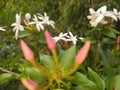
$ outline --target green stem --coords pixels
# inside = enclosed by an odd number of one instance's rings
[[[57,55],[56,50],[52,50],[53,57],[55,61],[55,63],[58,67],[58,59]]]
[[[34,60],[31,61],[31,62],[35,68],[36,68],[46,76],[46,72],[48,71],[44,70],[46,69],[42,67]]]
[[[8,70],[1,67],[0,66],[0,71],[6,72],[7,73],[12,74],[16,76],[17,79],[18,77],[19,79],[20,75],[14,72]]]
[[[71,69],[67,72],[65,76],[67,75],[67,76],[75,72],[77,69],[79,65],[80,64],[76,64],[76,62]]]
[[[101,29],[98,34],[98,36],[96,44],[96,48],[94,54],[93,54],[95,58],[95,67],[96,65],[98,61],[97,62],[98,56],[98,52],[97,54],[98,49],[98,45],[100,41],[101,33]]]

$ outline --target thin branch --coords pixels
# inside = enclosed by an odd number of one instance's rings
[[[1,71],[12,74],[16,76],[16,78],[19,78],[21,76],[18,74],[8,70],[1,67],[0,66],[0,71]]]

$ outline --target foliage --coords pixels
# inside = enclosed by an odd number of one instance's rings
[[[29,12],[33,18],[39,12],[42,16],[46,12],[48,15],[50,20],[53,20],[55,23],[55,30],[51,27],[49,25],[45,25],[45,29],[47,28],[51,33],[53,37],[57,35],[61,32],[65,33],[67,32],[71,32],[75,35],[78,40],[76,45],[73,45],[72,42],[65,42],[62,40],[57,42],[56,47],[56,52],[60,55],[58,55],[60,67],[60,71],[64,72],[70,69],[73,65],[75,61],[76,51],[83,46],[84,43],[89,40],[91,43],[91,47],[85,62],[80,65],[79,68],[66,79],[61,79],[68,85],[61,84],[59,88],[77,90],[119,90],[120,86],[119,87],[120,69],[119,71],[120,65],[120,41],[116,39],[118,39],[120,32],[120,21],[113,21],[106,19],[110,22],[104,25],[98,23],[97,27],[92,27],[89,23],[87,17],[89,13],[89,8],[93,8],[96,10],[102,6],[106,5],[108,10],[108,11],[112,11],[114,7],[119,11],[120,9],[119,0],[62,0],[7,0],[0,0],[0,28],[5,26],[6,32],[0,31],[0,90],[5,90],[9,89],[16,90],[25,90],[25,88],[20,81],[20,77],[29,78],[42,85],[46,85],[47,78],[29,62],[25,60],[19,44],[19,39],[24,39],[28,43],[30,48],[31,48],[35,55],[35,59],[38,64],[45,67],[49,73],[52,67],[53,69],[55,64],[53,60],[54,56],[51,56],[51,52],[46,47],[47,45],[44,34],[44,31],[38,32],[34,24],[29,28],[24,28],[24,31],[20,31],[18,37],[17,41],[14,36],[13,29],[11,25],[15,20],[15,15],[21,13],[21,17],[22,19],[21,24],[26,27],[23,21],[25,14]],[[79,37],[83,37],[83,40],[79,39]],[[54,87],[57,88],[56,82]],[[32,21],[32,19],[29,20]]]

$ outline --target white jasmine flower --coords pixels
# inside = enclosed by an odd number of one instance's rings
[[[62,31],[59,35],[60,36],[56,36],[52,38],[56,41],[54,42],[59,42],[57,41],[62,40],[66,41],[66,38],[65,38],[68,34],[69,33],[64,33],[63,35]]]
[[[107,6],[103,6],[97,11],[101,11],[99,12],[105,17],[109,17],[115,20],[116,21],[117,21],[117,17],[111,12],[113,11],[107,11]]]
[[[90,19],[91,19],[90,22],[91,26],[97,27],[96,26],[99,24],[97,23],[107,24],[108,22],[104,19],[107,18],[111,18],[116,21],[117,21],[117,17],[114,15],[112,11],[107,11],[107,6],[103,6],[100,8],[96,11],[95,12],[93,8],[90,8],[89,10],[91,15],[88,15],[87,18]]]
[[[105,17],[111,18],[112,19],[116,21],[117,21],[117,16],[111,11],[107,11]]]
[[[24,28],[21,24],[21,12],[20,14],[16,14],[16,22],[10,25],[13,26],[14,26],[13,31],[14,33],[15,31],[15,38],[18,39],[18,35],[19,31],[23,31],[24,29]]]
[[[31,23],[30,21],[28,25],[35,24],[36,24],[36,27],[38,31],[43,30],[44,30],[44,26],[45,24],[50,25],[54,28],[55,28],[54,25],[55,24],[54,21],[50,20],[49,19],[49,18],[45,12],[43,17],[42,15],[37,13],[37,15],[34,15],[33,21]]]
[[[0,27],[1,32],[2,31],[6,31],[5,30],[4,28],[6,27]]]
[[[55,25],[54,27],[55,22],[51,20],[49,20],[49,15],[48,17],[46,13],[45,12],[43,17],[41,14],[38,14],[38,18],[41,20],[43,20],[41,21],[45,24],[51,25],[55,30]]]
[[[73,36],[73,35],[70,31],[68,34],[70,35],[65,37],[67,37],[66,41],[72,41],[74,45],[75,44],[77,43],[77,38],[76,37],[78,36]]]
[[[113,10],[113,14],[116,16],[118,16],[116,17],[120,19],[120,10],[118,13],[118,10],[114,8]]]
[[[103,21],[104,17],[104,16],[106,12],[107,7],[105,6],[104,6],[100,8],[96,11],[95,12],[93,8],[90,8],[89,10],[91,15],[88,15],[87,18],[90,19],[91,19],[90,24],[95,27],[97,26],[97,24],[101,22],[101,23],[106,24],[107,23],[104,19]]]
[[[38,31],[43,30],[44,30],[43,22],[39,21],[37,16],[35,15],[34,14],[33,22],[29,22],[29,25],[34,24],[36,24],[36,27]]]

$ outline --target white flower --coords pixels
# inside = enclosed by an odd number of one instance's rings
[[[36,27],[38,31],[43,30],[44,30],[44,26],[45,24],[50,25],[54,28],[55,28],[54,25],[55,24],[54,21],[50,20],[49,19],[49,18],[45,12],[43,17],[41,14],[37,13],[36,16],[35,14],[32,22],[28,22],[30,23],[27,25],[36,24]]]
[[[21,22],[21,12],[18,16],[18,14],[16,14],[16,22],[10,25],[15,27],[13,29],[13,30],[15,33],[15,38],[18,39],[18,35],[19,31],[23,31],[24,29],[24,27],[20,24]]]
[[[76,44],[77,42],[77,38],[76,37],[78,36],[72,36],[74,35],[70,32],[66,33],[63,34],[62,32],[58,35],[60,36],[56,36],[52,38],[56,41],[54,42],[59,42],[57,41],[61,40],[67,41],[70,42],[68,41],[73,42],[73,44]]]
[[[115,20],[116,21],[117,21],[117,17],[114,15],[112,11],[107,11],[107,6],[103,6],[100,8],[96,11],[95,12],[93,8],[90,8],[89,10],[91,15],[88,15],[87,18],[90,19],[91,19],[90,22],[91,25],[95,27],[99,24],[98,23],[106,24],[109,23],[105,20],[106,16],[107,18],[111,18]]]
[[[116,16],[118,16],[116,17],[120,19],[120,10],[118,13],[118,10],[114,8],[113,10],[113,14]]]
[[[73,36],[73,35],[70,31],[68,34],[70,35],[65,37],[67,37],[66,41],[72,41],[74,45],[75,44],[77,43],[77,38],[76,37],[78,36]]]
[[[78,38],[82,41],[86,38],[81,37]]]
[[[91,15],[88,15],[87,18],[90,19],[91,19],[90,24],[95,27],[97,26],[97,24],[101,22],[101,23],[106,24],[107,23],[104,19],[103,21],[104,15],[106,12],[106,8],[108,7],[104,6],[100,8],[96,11],[95,12],[93,8],[90,8],[89,10]]]
[[[0,27],[1,32],[2,31],[6,31],[5,30],[4,28],[6,27]]]
[[[116,21],[117,21],[117,17],[111,12],[113,11],[107,11],[107,6],[103,6],[97,11],[101,11],[99,12],[105,17],[109,17],[115,20]]]
[[[44,30],[43,22],[39,21],[37,16],[35,15],[34,14],[33,22],[29,22],[29,25],[34,24],[36,24],[36,27],[38,31],[43,30]]]
[[[117,21],[117,16],[111,11],[107,11],[105,15],[105,17],[108,17],[116,21]]]
[[[65,38],[68,34],[69,33],[64,33],[63,35],[62,31],[59,35],[60,36],[56,36],[52,38],[56,41],[54,42],[59,42],[57,41],[62,40],[66,41],[66,38]]]
[[[41,21],[45,24],[51,25],[55,30],[55,25],[54,27],[55,22],[51,20],[49,20],[49,15],[48,17],[46,13],[45,12],[43,17],[41,14],[38,14],[38,18],[41,20],[43,20]]]

